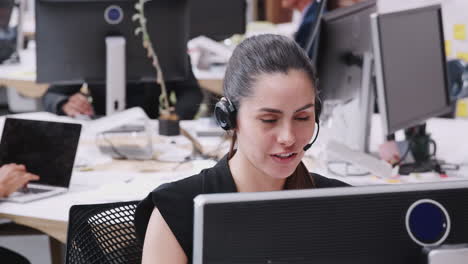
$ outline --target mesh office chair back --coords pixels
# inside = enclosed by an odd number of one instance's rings
[[[142,249],[141,243],[137,240],[134,223],[134,215],[136,207],[139,201],[133,201],[129,202],[125,202],[101,204],[81,205],[75,205],[71,207],[69,215],[69,220],[67,241],[66,264],[100,264],[141,263]]]

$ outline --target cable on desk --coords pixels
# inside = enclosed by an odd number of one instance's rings
[[[98,142],[97,142],[99,135],[107,143],[115,154],[117,154],[118,158],[121,159],[129,159],[128,156],[125,155],[118,151],[116,147],[111,140],[109,140],[106,136],[107,133],[101,133],[96,136],[96,145],[98,145]]]
[[[207,160],[212,160],[216,162],[217,162],[221,159],[217,155],[222,146],[230,137],[228,133],[226,133],[223,137],[221,141],[214,150],[207,153],[201,153],[200,148],[195,147],[197,146],[191,141],[192,137],[188,138],[192,143],[193,150],[191,155],[186,157],[185,160],[179,163],[172,169],[173,171],[177,170],[180,166],[184,164],[192,161],[197,159],[197,157],[200,157]]]
[[[106,136],[107,134],[111,134],[112,133],[101,132],[103,133],[99,133],[96,137],[96,145],[98,145],[97,141],[100,136],[107,144],[108,144],[112,151],[117,157],[116,159],[123,159],[132,160],[132,158],[119,151],[115,144],[108,138]],[[189,156],[185,157],[184,161],[179,161],[179,162],[160,159],[155,156],[152,156],[151,160],[164,163],[176,163],[176,166],[172,169],[175,170],[178,168],[182,165],[194,159]]]

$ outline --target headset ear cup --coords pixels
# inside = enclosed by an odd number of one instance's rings
[[[223,98],[218,102],[216,103],[214,111],[216,121],[221,128],[225,130],[230,130],[235,128],[236,126],[236,112],[234,107],[231,102]]]
[[[229,114],[227,111],[227,110],[222,101],[219,101],[215,106],[214,112],[216,120],[216,121],[221,128],[225,130],[230,130],[231,128],[231,126],[229,118]]]
[[[315,104],[315,121],[318,125],[320,119],[320,115],[322,110],[322,103],[319,97],[316,97]]]

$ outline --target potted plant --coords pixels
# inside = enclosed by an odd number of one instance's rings
[[[153,48],[153,45],[147,30],[145,13],[144,12],[145,3],[152,0],[139,0],[135,5],[136,13],[133,17],[133,21],[137,21],[139,24],[135,31],[135,35],[142,35],[142,42],[143,46],[147,51],[147,56],[152,60],[152,64],[156,71],[157,76],[156,81],[161,88],[159,116],[158,123],[159,121],[159,134],[168,136],[180,134],[179,118],[175,112],[175,108],[170,102],[166,87],[162,70],[156,53]],[[174,98],[176,96],[170,96]]]

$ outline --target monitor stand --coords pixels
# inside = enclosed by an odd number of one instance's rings
[[[403,175],[407,175],[411,173],[426,172],[435,171],[441,174],[440,163],[435,159],[436,149],[436,144],[434,140],[430,137],[430,134],[426,133],[426,123],[409,128],[405,130],[405,136],[408,143],[408,155],[410,152],[413,157],[414,162],[409,163],[405,163],[401,164],[399,170],[399,174]],[[430,150],[432,144],[432,154]]]
[[[374,65],[373,56],[371,53],[365,53],[363,57],[363,66],[361,87],[360,98],[360,110],[361,116],[360,123],[358,127],[358,150],[366,153],[370,153],[370,139],[371,121],[375,99],[374,93],[373,70]]]
[[[106,48],[106,115],[110,115],[116,112],[123,111],[126,107],[125,103],[126,101],[126,73],[125,64],[126,66],[125,48],[126,42],[124,37],[120,36],[110,36],[105,38]]]
[[[447,263],[454,264],[465,264],[468,257],[468,244],[443,244],[436,247],[428,247],[423,249],[423,251],[427,256],[427,263],[436,264],[443,264]]]
[[[360,63],[362,70],[361,88],[359,92],[358,110],[359,114],[358,124],[353,127],[356,137],[356,145],[354,151],[349,153],[350,157],[344,157],[343,152],[339,161],[333,160],[328,162],[328,170],[334,174],[342,176],[364,176],[375,170],[370,168],[382,167],[381,160],[370,156],[370,147],[369,149],[370,139],[371,119],[375,100],[374,95],[374,91],[373,72],[374,62],[372,53],[364,53],[362,57],[362,64]],[[358,159],[366,160],[365,164],[354,164]],[[388,177],[388,172],[384,173]],[[363,157],[355,157],[360,155]],[[388,171],[387,167],[384,171]],[[329,151],[334,152],[334,150]]]
[[[16,44],[17,46],[17,51],[18,53],[25,48],[24,41],[24,36],[23,27],[24,21],[23,23],[25,11],[25,5],[24,1],[19,1],[18,4],[18,15],[17,34]]]

